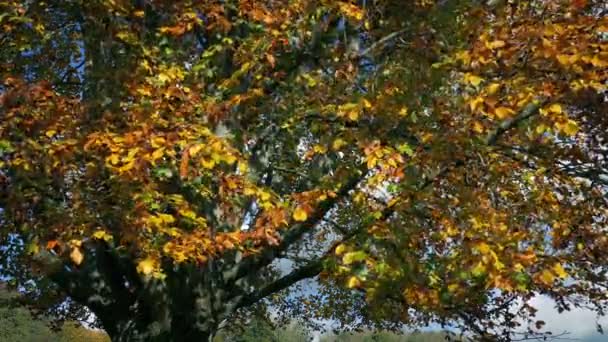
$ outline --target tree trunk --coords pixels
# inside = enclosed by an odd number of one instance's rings
[[[108,327],[104,321],[104,327],[110,336],[113,342],[131,342],[135,341],[168,342],[179,342],[183,341],[202,342],[209,342],[213,339],[215,332],[198,329],[196,326],[185,327],[180,324],[171,324],[167,326],[165,322],[153,321],[147,321],[137,320],[135,316],[133,319],[112,322],[108,322]]]

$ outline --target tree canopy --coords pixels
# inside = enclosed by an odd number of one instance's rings
[[[508,340],[546,335],[527,300],[538,293],[552,297],[560,310],[584,306],[603,314],[606,307],[607,265],[608,114],[606,100],[608,73],[608,7],[603,0],[464,1],[402,0],[337,1],[319,0],[118,0],[0,1],[0,201],[1,271],[38,306],[73,318],[87,307],[114,341],[192,341],[212,338],[219,328],[263,305],[283,316],[339,321],[345,328],[423,326],[432,323],[465,330],[482,340]]]

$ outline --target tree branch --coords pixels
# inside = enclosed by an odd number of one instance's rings
[[[289,287],[298,282],[304,279],[315,277],[317,275],[322,271],[324,258],[320,258],[296,269],[285,276],[256,291],[245,296],[239,301],[235,308],[236,309],[252,305],[260,300]]]
[[[403,30],[396,31],[389,34],[385,36],[379,40],[370,45],[369,47],[358,54],[357,57],[361,58],[369,54],[381,45],[390,40],[408,31],[408,29],[401,29]]]
[[[510,119],[508,119],[500,123],[500,125],[493,131],[488,134],[484,141],[488,145],[495,145],[498,139],[503,134],[514,127],[521,122],[537,114],[538,114],[540,108],[547,102],[547,98],[543,98],[534,100],[523,108],[521,112],[516,116]]]
[[[335,197],[327,199],[306,221],[295,225],[292,228],[288,229],[278,245],[266,249],[259,254],[250,257],[242,261],[226,272],[224,272],[224,278],[229,284],[249,274],[255,273],[260,269],[268,265],[302,237],[306,233],[310,231],[322,221],[330,210],[341,200],[347,196],[350,191],[356,188],[365,177],[366,173],[361,170],[357,170],[356,174],[337,192]]]

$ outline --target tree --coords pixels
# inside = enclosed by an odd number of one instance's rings
[[[259,316],[252,319],[244,325],[240,325],[234,324],[227,328],[228,330],[219,333],[214,340],[216,342],[230,341],[239,342],[254,342],[258,341],[281,342],[309,342],[311,338],[308,333],[296,322],[292,322],[283,327],[276,327],[273,323]]]
[[[51,335],[51,331],[44,321],[38,320],[34,320],[31,316],[29,311],[25,308],[14,305],[13,300],[16,294],[8,292],[3,286],[0,290],[0,338],[4,341],[48,342],[52,341]]]
[[[5,284],[0,284],[0,337],[2,341],[11,342],[21,341],[24,342],[48,342],[59,341],[64,342],[97,341],[104,342],[109,341],[108,336],[102,332],[88,329],[76,322],[65,322],[60,328],[60,332],[50,328],[52,321],[49,317],[34,317],[31,312],[19,302],[20,297],[18,293],[14,292],[8,290]]]
[[[485,341],[545,336],[527,300],[538,293],[554,297],[560,310],[585,305],[603,313],[606,308],[606,186],[608,182],[605,97],[608,68],[608,21],[604,1],[391,1],[236,0],[220,1],[17,1],[0,3],[2,97],[0,111],[0,201],[3,242],[2,271],[17,284],[29,284],[32,299],[66,315],[86,306],[115,341],[189,341],[210,339],[224,323],[256,306],[271,305],[282,315],[333,319],[347,326],[393,328],[434,323],[463,328]],[[314,291],[289,292],[307,279],[315,279]]]
[[[343,333],[336,336],[327,335],[322,337],[321,342],[339,342],[343,341],[354,342],[420,342],[444,342],[448,336],[453,341],[459,341],[459,339],[447,334],[439,332],[432,332],[409,334],[403,334],[388,332],[363,332],[359,333]]]

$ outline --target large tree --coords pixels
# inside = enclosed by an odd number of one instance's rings
[[[606,308],[608,237],[606,233],[608,169],[606,92],[608,75],[608,21],[603,0],[463,1],[187,0],[70,0],[58,1],[0,1],[0,104],[0,207],[2,272],[40,303],[65,314],[73,303],[89,308],[114,341],[196,341],[211,338],[222,325],[253,307],[270,303],[273,313],[329,319],[353,326],[401,327],[435,323],[460,327],[485,340],[508,340],[544,333],[527,300],[537,293],[554,298],[560,310],[582,305],[603,313]],[[288,293],[305,279],[315,279],[311,289]]]

